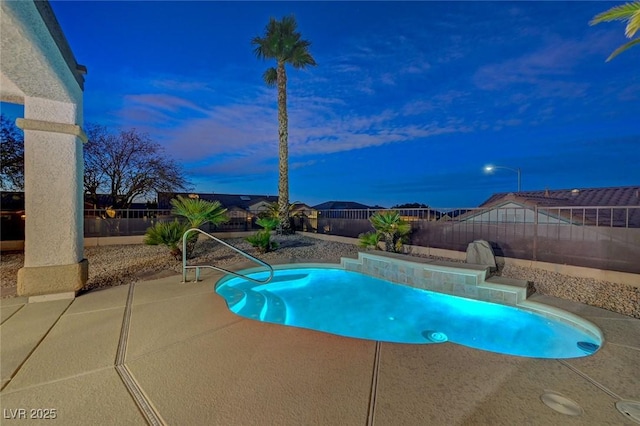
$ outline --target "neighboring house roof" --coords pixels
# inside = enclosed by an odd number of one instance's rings
[[[373,207],[371,207],[357,202],[347,201],[329,201],[313,206],[313,209],[320,210],[331,210],[352,209],[369,209]]]
[[[535,204],[539,206],[577,206],[584,207],[607,206],[640,206],[640,186],[630,186],[626,187],[591,188],[575,189],[524,191],[517,193],[499,193],[493,194],[490,198],[480,205],[480,207],[487,207],[507,199],[520,201]]]
[[[314,208],[304,203],[296,202],[297,203],[293,203],[293,205],[291,209],[292,212],[303,211],[307,211],[314,210]]]
[[[640,227],[640,187],[636,186],[623,187],[593,188],[531,191],[525,191],[517,193],[496,193],[479,206],[483,208],[499,208],[504,205],[515,204],[524,207],[537,207],[541,211],[577,223],[588,225],[596,224],[618,226]],[[465,219],[478,215],[482,211],[476,211],[463,215]],[[607,209],[601,207],[614,207],[614,209]],[[624,209],[624,207],[638,207],[636,208]]]
[[[170,208],[170,200],[178,195],[185,197],[194,196],[201,199],[209,201],[219,201],[222,206],[226,208],[237,207],[246,210],[255,205],[261,202],[271,203],[279,201],[277,196],[261,195],[227,194],[197,193],[174,193],[158,192],[158,204],[160,209]]]

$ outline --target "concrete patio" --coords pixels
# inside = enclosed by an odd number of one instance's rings
[[[70,425],[105,424],[236,425],[466,425],[486,424],[499,425],[629,425],[636,424],[615,409],[618,400],[640,400],[640,320],[588,306],[537,294],[530,299],[574,312],[601,327],[607,343],[595,356],[565,360],[527,359],[480,351],[449,343],[434,345],[403,345],[345,338],[318,332],[253,321],[231,314],[223,301],[212,289],[220,274],[208,272],[201,283],[181,284],[179,275],[91,292],[73,299],[28,303],[25,297],[1,300],[2,424],[25,424],[42,421],[31,416],[56,416],[55,423]],[[552,390],[576,402],[585,411],[579,416],[558,413],[541,402],[541,395]]]

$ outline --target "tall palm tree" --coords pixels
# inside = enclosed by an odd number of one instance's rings
[[[608,10],[597,15],[590,21],[590,25],[594,25],[602,22],[619,21],[627,21],[625,32],[626,38],[632,38],[639,29],[640,31],[640,1],[634,1],[634,2],[616,6]],[[609,61],[622,52],[635,45],[640,43],[640,38],[636,38],[619,47],[608,57],[606,61]]]
[[[279,21],[272,17],[265,28],[265,33],[263,37],[254,37],[251,42],[254,46],[254,52],[259,59],[276,59],[276,67],[267,69],[263,75],[265,83],[269,86],[277,86],[278,118],[279,150],[279,183],[278,188],[279,218],[283,233],[291,233],[291,228],[289,218],[288,152],[288,120],[286,100],[286,84],[287,80],[285,64],[289,64],[295,68],[300,69],[310,66],[315,66],[316,62],[309,52],[310,42],[301,38],[301,34],[296,31],[297,25],[294,16],[288,16]]]

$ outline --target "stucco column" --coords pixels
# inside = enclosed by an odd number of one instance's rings
[[[83,257],[84,210],[83,197],[83,165],[82,144],[86,137],[78,123],[82,122],[81,105],[38,98],[25,97],[25,119],[17,119],[17,125],[24,130],[25,158],[25,263],[18,273],[17,294],[24,296],[32,296],[59,293],[65,293],[71,297],[86,283],[88,276],[88,262]]]

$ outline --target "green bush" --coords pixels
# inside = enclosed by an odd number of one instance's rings
[[[369,219],[376,232],[385,243],[385,251],[392,252],[401,252],[403,243],[408,242],[408,236],[411,231],[411,225],[402,219],[398,211],[385,211],[383,212],[378,212],[371,216]]]
[[[171,214],[181,217],[180,221],[176,219],[174,222],[162,223],[158,223],[152,227],[148,228],[144,240],[145,244],[154,245],[162,244],[169,247],[171,255],[177,259],[182,261],[182,241],[183,235],[189,228],[198,228],[207,223],[211,223],[215,225],[223,223],[229,220],[226,214],[227,209],[222,208],[218,201],[212,202],[204,200],[198,199],[185,198],[181,196],[177,196],[177,198],[171,200],[172,208]],[[198,238],[198,234],[194,232],[187,238],[186,253],[186,258],[192,258]]]
[[[271,231],[277,227],[280,219],[268,217],[264,217],[257,220],[256,223],[265,229],[259,231],[255,234],[246,238],[247,241],[261,253],[265,253],[276,249],[278,246],[276,242],[271,240]]]
[[[269,217],[265,217],[257,220],[256,223],[267,231],[272,231],[276,229],[279,224],[280,223],[278,218]]]
[[[271,236],[270,231],[266,230],[261,230],[255,234],[246,238],[246,242],[247,241],[261,253],[266,253],[276,249],[278,246],[275,241],[271,240]]]
[[[371,248],[375,250],[380,250],[379,245],[380,240],[381,242],[382,236],[380,233],[374,232],[368,232],[359,235],[359,246],[366,249],[370,249]]]
[[[148,245],[164,245],[168,247],[172,256],[177,260],[182,260],[182,237],[188,228],[187,224],[175,220],[172,222],[159,222],[147,229],[144,239],[144,243]]]
[[[189,224],[190,228],[198,228],[206,223],[210,223],[216,225],[227,222],[230,218],[226,215],[227,209],[223,208],[218,201],[211,202],[197,198],[185,198],[179,195],[171,201],[172,209],[171,214],[183,217]]]

